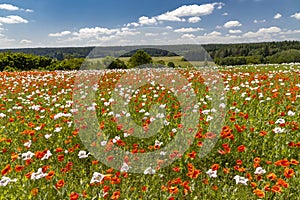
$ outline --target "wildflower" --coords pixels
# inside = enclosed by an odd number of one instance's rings
[[[285,120],[283,119],[279,119],[274,123],[277,124],[284,124],[285,122]]]
[[[87,152],[83,150],[81,150],[80,152],[79,150],[78,157],[81,158],[87,158],[90,153],[87,154]]]
[[[102,174],[97,172],[95,172],[94,171],[93,176],[90,182],[91,184],[96,182],[99,183],[102,181],[105,176],[105,175]]]
[[[283,128],[277,127],[273,129],[273,132],[276,133],[282,133],[286,130]]]
[[[285,168],[284,171],[284,176],[287,178],[291,178],[294,174],[294,170],[290,168]]]
[[[11,172],[12,170],[10,164],[7,164],[6,166],[1,172],[2,175],[5,175]]]
[[[238,175],[237,174],[234,178],[234,179],[236,182],[236,184],[240,184],[238,183],[245,185],[247,185],[248,179],[244,177],[242,177]]]
[[[42,168],[39,168],[38,171],[31,174],[31,178],[32,180],[36,180],[44,177],[48,175],[44,173],[43,174]]]
[[[122,166],[120,171],[123,172],[127,172],[129,169],[130,168],[127,163],[124,162]]]
[[[30,151],[29,151],[25,153],[21,153],[23,154],[21,155],[23,160],[28,160],[32,158],[35,154]]]
[[[11,182],[15,182],[18,180],[16,179],[10,179],[9,177],[3,176],[1,180],[0,181],[0,186],[5,186],[9,183]]]
[[[28,148],[30,148],[31,144],[32,146],[32,141],[30,139],[28,142],[24,143],[24,146]]]
[[[49,159],[52,155],[52,154],[48,149],[46,153],[41,159],[42,160]]]
[[[253,192],[254,194],[260,198],[264,198],[265,197],[265,193],[261,190],[259,189],[255,189]]]
[[[56,188],[59,189],[63,187],[65,183],[66,182],[62,179],[58,181],[55,185]]]
[[[155,174],[156,171],[150,167],[148,167],[144,172],[144,174]]]
[[[266,169],[265,171],[262,167],[257,167],[254,173],[254,174],[259,175],[266,173]]]
[[[76,200],[80,197],[79,196],[76,192],[72,192],[70,195],[70,200]]]
[[[208,174],[210,178],[217,178],[217,171],[215,170],[210,169],[205,173]]]

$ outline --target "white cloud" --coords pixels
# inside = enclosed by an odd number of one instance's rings
[[[191,34],[183,34],[181,37],[181,38],[186,39],[192,39],[196,37],[195,35]]]
[[[300,12],[298,13],[296,13],[290,16],[296,19],[300,20]]]
[[[96,36],[105,34],[108,35],[115,33],[116,33],[120,30],[118,29],[111,29],[99,27],[95,27],[91,28],[83,28],[78,31],[80,32],[76,32],[72,34],[81,38],[85,38],[94,37]]]
[[[19,10],[20,9],[16,6],[9,4],[0,4],[0,9],[4,10],[13,11]]]
[[[186,20],[191,23],[196,23],[200,21],[201,20],[200,16],[208,15],[212,13],[215,9],[215,8],[220,9],[224,6],[224,3],[211,3],[209,4],[205,4],[199,5],[195,4],[191,5],[184,5],[179,7],[174,10],[170,11],[168,11],[159,15],[149,18],[150,17],[143,16],[139,18],[139,24],[144,25],[155,24],[160,21],[169,21],[184,22],[186,21],[185,17],[190,17]]]
[[[238,27],[243,25],[238,21],[229,21],[225,23],[224,26],[225,28]]]
[[[256,20],[256,19],[252,22],[255,23],[265,23],[267,21],[265,20]]]
[[[178,22],[182,21],[185,21],[185,19],[180,18],[171,14],[169,12],[162,14],[154,18],[160,21],[180,21]],[[153,17],[152,19],[154,19]]]
[[[266,38],[269,34],[273,33],[277,33],[281,32],[281,28],[277,27],[271,27],[267,28],[261,28],[256,32],[248,32],[242,35],[245,37],[262,37],[266,36]]]
[[[27,23],[29,22],[25,19],[19,16],[15,15],[9,15],[11,16],[1,17],[0,18],[0,24],[16,24],[23,23]]]
[[[229,33],[232,34],[238,34],[243,32],[240,30],[229,30]]]
[[[279,13],[277,13],[274,17],[274,19],[278,19],[282,17],[283,16]]]
[[[124,26],[128,27],[133,26],[134,27],[138,27],[139,25],[139,23],[133,22],[127,24]]]
[[[132,30],[122,30],[124,31],[120,31],[115,34],[118,36],[132,36],[140,34],[140,32]]]
[[[33,42],[30,40],[24,39],[19,42],[22,44],[31,44]]]
[[[225,16],[228,16],[228,13],[226,12],[221,15]]]
[[[200,17],[190,17],[188,20],[189,23],[196,23],[202,20],[201,19]]]
[[[164,27],[168,29],[173,29],[173,27],[169,26]]]
[[[174,30],[174,32],[181,33],[198,32],[197,31],[205,30],[202,28],[182,28]]]
[[[155,18],[151,18],[144,16],[143,16],[139,18],[139,23],[142,25],[147,25],[156,24],[157,22]]]
[[[47,36],[54,37],[61,37],[71,34],[71,32],[69,31],[61,31],[63,32],[55,33],[51,33]]]
[[[207,36],[219,36],[223,35],[219,32],[215,31],[212,32],[204,35]]]
[[[215,6],[220,9],[225,4],[221,3],[210,3],[212,4],[208,4],[196,5],[197,4],[191,5],[184,5],[168,13],[171,15],[179,17],[196,16],[202,16],[211,14],[214,10]]]
[[[19,10],[27,12],[32,12],[34,11],[30,9],[26,9],[20,8],[14,5],[10,4],[0,4],[0,10],[3,9],[1,10],[13,11],[17,11]]]

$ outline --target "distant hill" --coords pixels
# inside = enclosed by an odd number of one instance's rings
[[[152,56],[174,56],[179,55],[183,56],[189,60],[201,60],[207,57],[207,53],[209,54],[216,64],[223,65],[248,64],[253,64],[278,62],[282,62],[276,58],[289,54],[290,49],[293,57],[289,58],[293,61],[297,61],[300,53],[300,41],[283,41],[279,42],[246,43],[232,44],[206,44],[201,46],[208,52],[206,53],[199,45],[183,45],[147,46],[129,46],[93,47],[74,47],[52,48],[34,48],[12,49],[0,49],[0,52],[19,52],[41,56],[44,56],[60,60],[68,58],[83,58],[87,57],[94,58],[102,58],[107,56],[120,57],[128,56],[129,57],[139,49],[143,49]]]

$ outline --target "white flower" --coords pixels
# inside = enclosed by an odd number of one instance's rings
[[[52,154],[48,149],[46,153],[41,160],[49,159],[52,155]]]
[[[249,180],[244,177],[242,177],[238,175],[237,175],[232,179],[235,179],[236,183],[236,184],[240,184],[238,183],[245,185],[247,185],[247,181]]]
[[[279,119],[274,123],[277,124],[284,124],[285,122],[285,120],[283,119]]]
[[[3,113],[0,113],[0,118],[3,118],[7,116]]]
[[[283,128],[277,127],[273,129],[273,132],[276,133],[282,133],[286,130]]]
[[[177,131],[174,127],[172,130],[173,133],[176,133]]]
[[[105,146],[107,143],[107,141],[103,141],[99,144],[101,144],[101,146]]]
[[[105,176],[105,175],[102,174],[97,172],[95,172],[94,171],[93,176],[90,182],[91,184],[97,182],[98,182],[98,183],[102,181]]]
[[[55,132],[60,132],[62,129],[62,127],[56,127],[54,131]]]
[[[127,163],[124,162],[120,170],[120,172],[127,172],[129,169],[130,168]]]
[[[255,174],[259,175],[264,174],[266,173],[266,169],[265,171],[262,167],[257,167],[254,173]]]
[[[116,143],[119,139],[120,141],[120,137],[119,136],[115,136],[114,140],[113,138],[113,143]]]
[[[48,139],[53,135],[51,134],[46,134],[44,137],[47,139]]]
[[[9,177],[3,176],[1,180],[0,181],[0,186],[5,186],[9,183],[11,182],[15,182],[18,180],[16,179],[10,179]]]
[[[295,114],[295,112],[294,112],[290,110],[289,110],[287,114],[289,116],[294,116]]]
[[[145,176],[147,174],[155,174],[156,171],[150,167],[148,167],[144,172]]]
[[[43,173],[42,170],[42,168],[39,168],[38,171],[31,174],[31,178],[32,180],[36,180],[44,177],[47,176],[47,173]]]
[[[87,152],[83,150],[81,150],[80,152],[79,150],[78,157],[81,158],[87,158],[90,153],[87,154]]]
[[[165,156],[167,152],[161,151],[160,154],[161,156]]]
[[[21,153],[23,154],[21,155],[23,160],[28,160],[32,158],[32,156],[36,155],[30,151],[29,151],[25,153]]]
[[[214,171],[211,169],[210,169],[205,173],[208,174],[211,179],[212,177],[215,178],[217,177],[217,171],[216,170]]]
[[[28,148],[30,148],[31,144],[32,146],[32,141],[30,139],[28,142],[24,143],[24,146]]]
[[[155,140],[155,146],[160,146],[164,143],[157,140]]]

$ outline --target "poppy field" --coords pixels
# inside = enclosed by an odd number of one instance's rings
[[[78,71],[60,71],[0,72],[0,199],[176,199],[300,199],[299,189],[300,179],[299,169],[300,141],[300,64],[283,64],[279,65],[257,65],[218,67],[223,88],[217,92],[224,93],[225,103],[213,104],[215,100],[206,85],[206,80],[197,69],[172,69],[173,75],[178,73],[188,81],[184,88],[192,87],[194,91],[196,103],[185,102],[185,108],[175,94],[187,94],[176,87],[170,88],[157,83],[146,84],[135,89],[119,84],[125,73],[135,70],[150,74],[155,73],[146,69],[116,70],[102,70],[100,79],[93,83],[86,79],[87,85],[76,83],[77,77],[81,75]],[[97,130],[92,134],[84,135],[91,125],[84,120],[93,112],[97,118]],[[92,88],[95,95],[89,105],[75,98],[74,94],[80,95],[78,99],[86,99],[86,94],[77,88]],[[114,93],[120,94],[126,97],[125,106],[128,110],[114,111],[114,106],[119,102]],[[210,124],[216,121],[216,114],[222,111],[223,120],[218,132],[210,131]],[[155,126],[162,127],[147,137],[134,137],[135,132],[140,129],[146,133]],[[167,152],[165,147],[182,134],[184,138]],[[192,119],[184,114],[185,109],[197,114],[196,123],[189,123]],[[142,155],[155,155],[154,164],[148,164],[149,158]],[[207,143],[212,146],[202,157],[203,147]],[[172,83],[178,81],[171,75],[164,81]],[[126,79],[129,85],[139,80],[134,77]],[[126,153],[121,156],[116,154],[116,149]],[[152,112],[151,107],[157,106],[156,112]],[[134,172],[134,165],[141,167]],[[128,117],[135,126],[127,122]],[[113,161],[121,164],[112,166]],[[100,149],[104,151],[96,153]]]

